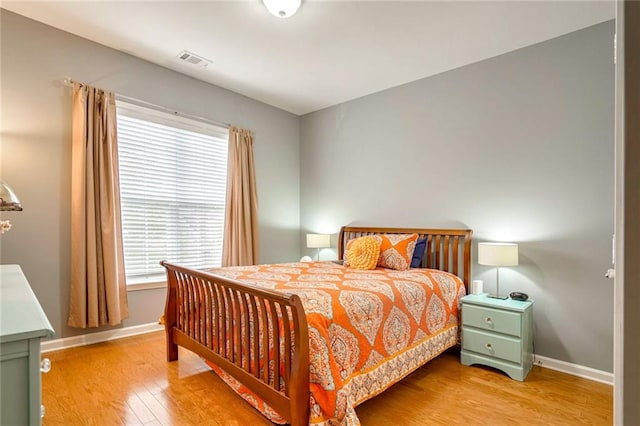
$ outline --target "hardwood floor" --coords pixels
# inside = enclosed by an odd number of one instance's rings
[[[83,347],[45,354],[52,362],[52,370],[43,376],[43,402],[46,408],[44,425],[258,425],[272,425],[233,392],[193,354],[180,348],[180,361],[171,363],[165,361],[164,333],[159,332]],[[438,357],[380,395],[356,408],[363,426],[388,425],[504,425],[522,424],[531,425],[611,425],[613,390],[610,386],[535,366],[525,382],[514,381],[498,371],[482,367],[467,367],[460,365],[457,351],[450,351]]]

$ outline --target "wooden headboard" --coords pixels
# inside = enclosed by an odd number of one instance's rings
[[[471,243],[473,231],[469,229],[438,229],[404,228],[358,227],[346,226],[341,228],[338,240],[338,258],[342,260],[345,247],[349,240],[363,236],[379,234],[408,234],[417,233],[421,239],[427,237],[427,246],[421,267],[447,271],[460,277],[469,291],[471,272]]]

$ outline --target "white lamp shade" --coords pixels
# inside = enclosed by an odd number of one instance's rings
[[[263,2],[268,11],[273,15],[280,18],[288,18],[296,13],[301,4],[301,0],[263,0]]]
[[[496,266],[511,266],[518,265],[518,245],[514,243],[478,243],[478,262],[481,265]]]
[[[306,234],[307,248],[326,248],[330,247],[330,234]]]

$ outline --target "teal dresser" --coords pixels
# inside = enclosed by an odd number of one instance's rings
[[[532,330],[533,322],[533,301],[519,301],[508,299],[504,300],[490,298],[485,294],[478,295],[467,295],[461,299],[462,309],[462,339],[461,362],[465,365],[480,364],[493,367],[506,373],[515,380],[523,381],[529,372],[533,364],[533,334]]]
[[[40,339],[54,335],[53,329],[28,283],[19,265],[0,265],[0,425],[15,426],[40,425],[43,412],[41,404],[41,376]],[[42,371],[48,371],[49,364],[47,359],[42,362]]]

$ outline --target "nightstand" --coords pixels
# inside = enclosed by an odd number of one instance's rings
[[[485,294],[475,295],[471,294],[461,298],[462,310],[462,340],[461,361],[463,365],[480,364],[493,367],[507,373],[512,379],[523,381],[531,369],[533,362],[533,335],[532,328],[533,322],[532,313],[533,301],[519,301],[508,299],[504,300],[490,298]]]

